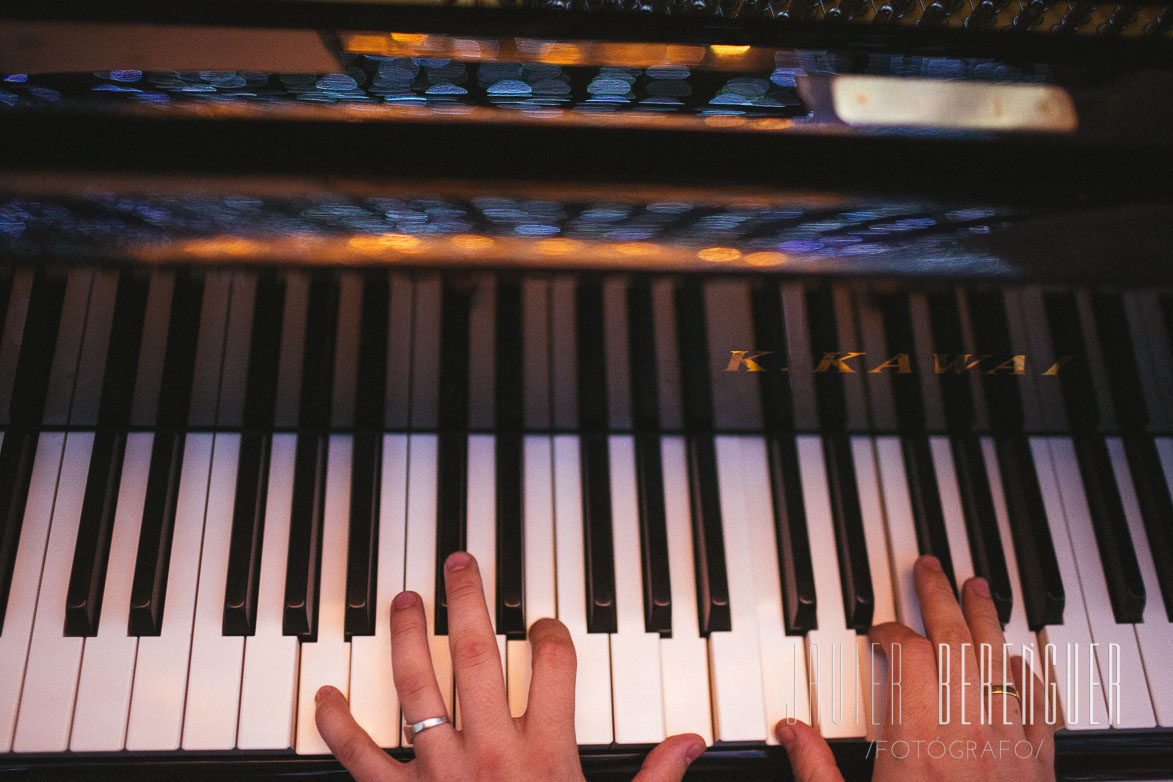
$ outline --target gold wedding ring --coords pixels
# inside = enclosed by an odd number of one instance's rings
[[[985,685],[985,693],[987,696],[998,695],[1010,695],[1017,699],[1021,702],[1021,696],[1017,689],[1013,684],[1008,683],[1001,685]]]

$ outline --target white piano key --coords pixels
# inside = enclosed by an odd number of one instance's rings
[[[523,493],[523,557],[525,618],[528,627],[540,618],[554,618],[557,614],[555,563],[554,511],[552,460],[552,445],[549,437],[529,435],[524,438]],[[506,642],[507,658],[507,690],[512,716],[519,717],[525,713],[528,701],[531,652],[528,641],[511,640]]]
[[[751,556],[762,671],[767,737],[767,744],[777,744],[774,728],[783,719],[797,719],[809,723],[811,718],[808,684],[805,639],[802,635],[788,635],[785,630],[777,544],[771,496],[768,458],[764,438],[754,437],[743,440],[744,488],[749,536],[748,541]]]
[[[186,436],[185,449],[174,525],[161,631],[159,636],[139,638],[127,736],[127,750],[175,750],[180,747],[197,580],[213,449],[213,434],[191,433]]]
[[[13,746],[15,752],[61,752],[67,749],[84,638],[64,636],[66,598],[94,435],[90,433],[71,433],[66,436],[64,454],[42,571]]]
[[[329,754],[329,748],[319,734],[314,720],[316,691],[323,685],[331,685],[346,695],[349,689],[351,647],[345,636],[345,618],[351,471],[352,437],[348,435],[331,435],[328,441],[327,470],[318,587],[318,627],[315,641],[301,643],[295,746],[296,754]]]
[[[1108,438],[1107,444],[1129,529],[1147,596],[1142,622],[1133,625],[1144,666],[1144,670],[1157,722],[1162,727],[1173,727],[1173,667],[1168,664],[1169,653],[1173,648],[1173,626],[1165,611],[1154,562],[1123,445],[1120,438]]]
[[[929,440],[945,525],[950,556],[956,585],[959,590],[964,582],[975,575],[958,483],[953,461],[949,439],[945,436],[931,436]]]
[[[577,653],[578,664],[575,699],[576,738],[580,745],[610,744],[613,739],[612,705],[610,671],[610,649],[608,635],[587,633],[586,616],[586,590],[578,436],[560,435],[553,439],[555,542],[558,617],[568,628]]]
[[[858,436],[851,439],[852,448],[874,600],[872,625],[896,621],[896,604],[889,562],[889,553],[880,484],[872,442],[869,437]],[[873,650],[868,635],[858,633],[857,638],[861,697],[868,741],[878,739],[886,710],[888,665],[886,656],[878,649]]]
[[[354,636],[351,641],[350,708],[355,719],[381,748],[394,748],[399,746],[402,734],[398,695],[394,685],[390,641],[390,604],[394,597],[404,588],[404,551],[406,532],[408,453],[408,439],[406,435],[389,435],[384,436],[377,567],[375,635],[371,636]]]
[[[662,437],[661,451],[672,607],[672,637],[659,640],[664,699],[665,730],[668,735],[691,732],[701,735],[707,744],[713,744],[713,723],[709,686],[708,643],[699,634],[696,598],[696,587],[685,446],[682,437]]]
[[[39,436],[10,589],[4,624],[0,636],[0,752],[11,751],[37,600],[39,587],[66,435],[47,431]]]
[[[846,626],[837,549],[821,439],[816,436],[800,436],[796,438],[807,520],[815,580],[818,628],[807,633],[807,653],[811,687],[810,699],[812,714],[822,735],[828,738],[861,738],[866,736],[867,728],[860,690],[859,650],[855,632]]]
[[[1066,536],[1053,534],[1056,546],[1065,545],[1070,547],[1082,592],[1093,642],[1100,644],[1095,653],[1113,728],[1147,728],[1157,726],[1144,668],[1133,625],[1116,623],[1096,543],[1095,533],[1073,443],[1069,438],[1053,437],[1049,442],[1054,468],[1066,521]],[[1120,689],[1109,689],[1117,682]],[[1112,654],[1118,646],[1119,656]]]
[[[409,444],[407,530],[405,562],[405,589],[415,591],[420,595],[428,626],[428,641],[440,692],[449,716],[453,714],[454,684],[452,662],[447,636],[437,636],[434,631],[435,597],[436,538],[437,534],[436,504],[438,457],[438,444],[436,435],[412,434]]]
[[[747,513],[744,492],[744,473],[740,440],[735,437],[717,437],[715,442],[731,620],[731,632],[710,632],[709,642],[711,683],[716,740],[720,742],[749,741],[763,742],[767,739],[766,716],[751,555],[749,550]]]
[[[622,744],[657,743],[666,737],[658,634],[646,632],[643,605],[643,587],[634,442],[631,436],[612,435],[609,439],[611,477],[613,549],[617,623],[617,632],[610,635],[611,671],[615,740]]]
[[[73,752],[122,750],[125,742],[138,638],[127,634],[130,599],[153,440],[150,433],[130,433],[127,439],[117,508],[111,539],[105,586],[97,635],[85,640],[69,747]]]
[[[889,551],[896,603],[896,611],[898,620],[922,635],[924,630],[913,580],[913,568],[919,552],[901,447],[898,436],[875,437],[874,443],[876,460],[878,465],[887,526]]]
[[[1046,645],[1055,646],[1054,679],[1058,685],[1058,696],[1067,729],[1071,730],[1104,729],[1108,727],[1106,705],[1099,668],[1092,657],[1092,635],[1088,621],[1081,584],[1069,539],[1061,492],[1052,463],[1052,455],[1047,439],[1033,436],[1030,443],[1048,523],[1065,593],[1065,605],[1062,625],[1048,625],[1039,632],[1040,652],[1044,654]],[[1088,686],[1089,679],[1097,683],[1094,688]]]
[[[224,606],[240,442],[240,434],[220,433],[215,436],[212,467],[198,582],[183,729],[182,746],[184,750],[226,750],[234,748],[236,741],[244,641],[242,636],[223,636]]]
[[[491,623],[496,627],[496,546],[495,441],[492,435],[470,435],[468,439],[467,485],[466,550],[476,558],[481,575]],[[506,640],[503,634],[497,633],[496,639],[502,663],[502,674],[506,677]],[[461,728],[460,704],[457,698],[456,715],[456,727]]]
[[[286,749],[292,746],[298,663],[298,638],[283,635],[283,607],[296,450],[296,434],[275,434],[272,438],[268,487],[258,590],[255,634],[245,638],[237,748],[245,750]]]

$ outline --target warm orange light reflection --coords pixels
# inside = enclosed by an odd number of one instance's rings
[[[784,253],[778,252],[762,251],[751,253],[745,256],[743,260],[750,265],[759,267],[766,266],[776,266],[785,264],[789,258]]]
[[[616,251],[622,255],[631,256],[637,256],[648,255],[656,253],[660,248],[657,244],[649,242],[627,242],[615,246]]]
[[[549,238],[537,240],[537,248],[538,252],[546,255],[566,255],[581,251],[582,247],[582,242],[573,239],[561,238]]]
[[[743,55],[750,51],[750,45],[711,45],[710,50],[719,57],[726,57]]]
[[[484,252],[492,248],[494,241],[491,237],[473,234],[463,234],[455,236],[451,239],[451,243],[456,247],[463,251],[470,252]]]
[[[714,263],[728,263],[738,260],[742,255],[740,251],[735,248],[729,247],[711,247],[700,250],[697,254],[697,257],[707,262]]]

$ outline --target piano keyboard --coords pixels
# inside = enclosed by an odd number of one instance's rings
[[[1156,293],[977,285],[909,287],[763,279],[341,271],[37,268],[0,279],[0,525],[0,753],[275,750],[325,754],[313,722],[313,692],[330,683],[349,696],[356,719],[387,749],[400,746],[401,722],[390,671],[389,600],[403,588],[418,591],[433,622],[429,641],[444,697],[457,718],[440,563],[465,548],[481,562],[513,714],[524,712],[529,671],[526,626],[547,615],[566,623],[578,651],[576,734],[581,746],[650,744],[684,730],[734,746],[774,744],[772,725],[789,716],[814,721],[827,738],[870,739],[873,665],[866,628],[893,619],[921,629],[910,570],[918,554],[935,554],[955,585],[976,574],[988,578],[1011,645],[1078,644],[1083,657],[1056,659],[1057,674],[1120,680],[1122,709],[1109,717],[1103,697],[1062,698],[1069,731],[1173,727],[1173,502],[1173,298]],[[840,670],[847,703],[863,702],[863,715],[841,714],[830,695]]]

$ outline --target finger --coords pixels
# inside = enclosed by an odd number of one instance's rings
[[[990,595],[988,582],[981,578],[971,578],[962,586],[963,610],[975,647],[975,654],[979,667],[979,681],[991,684],[1002,684],[1012,682],[1008,652],[1004,647],[1005,639],[995,606]],[[998,695],[987,696],[983,686],[979,691],[985,704],[988,723],[998,731],[1005,731],[1017,737],[1021,735],[1022,715],[1020,704],[1014,696]],[[988,645],[988,649],[983,660],[982,645]]]
[[[870,641],[883,653],[889,665],[885,688],[888,692],[885,719],[884,738],[893,738],[892,731],[901,732],[906,730],[914,734],[921,726],[907,718],[911,715],[933,715],[934,720],[937,712],[936,699],[937,674],[935,649],[931,641],[901,623],[890,622],[873,626],[869,632]]]
[[[960,704],[963,683],[961,673],[963,659],[966,675],[966,683],[976,688],[978,677],[976,656],[972,647],[973,637],[947,577],[936,557],[922,556],[916,562],[914,569],[914,581],[927,637],[932,641],[940,664],[945,653],[940,647],[948,646],[948,666],[939,665],[940,674],[948,676],[951,683],[951,701]],[[964,716],[977,720],[979,700],[970,696],[966,701],[971,713]]]
[[[474,737],[491,737],[496,740],[514,728],[508,707],[500,653],[489,616],[480,571],[474,558],[466,552],[454,552],[445,563],[445,583],[448,602],[449,639],[455,676],[457,696],[461,705],[462,729]]]
[[[1026,739],[1037,748],[1042,741],[1043,748],[1039,756],[1049,758],[1053,752],[1053,737],[1056,726],[1047,723],[1046,700],[1049,695],[1044,689],[1044,683],[1025,663],[1021,656],[1016,656],[1011,659],[1011,671],[1014,677],[1015,685],[1019,691],[1025,713],[1023,725]],[[1056,702],[1052,701],[1051,715],[1057,720],[1058,711]]]
[[[775,734],[787,753],[796,782],[843,782],[843,778],[838,769],[834,757],[828,744],[814,728],[807,724],[799,721],[791,722],[784,720],[775,727]]]
[[[689,765],[704,752],[706,746],[704,740],[697,734],[680,734],[668,738],[655,747],[647,756],[633,782],[679,782],[683,777]]]
[[[449,716],[439,689],[433,668],[426,630],[427,626],[422,602],[415,592],[402,592],[392,601],[391,626],[391,642],[393,678],[399,697],[404,720],[409,724],[433,717]],[[417,744],[435,741],[442,736],[455,737],[455,729],[450,725],[441,725],[422,732],[412,743]]]
[[[321,688],[316,695],[315,723],[320,734],[336,758],[358,782],[365,782],[377,780],[398,780],[406,778],[406,770],[382,751],[362,728],[353,720],[346,698],[335,688],[327,686]]]
[[[543,732],[550,736],[568,734],[573,741],[574,733],[575,684],[577,663],[575,649],[567,628],[559,620],[546,618],[533,623],[528,634],[531,649],[532,669],[525,723],[527,732]]]

